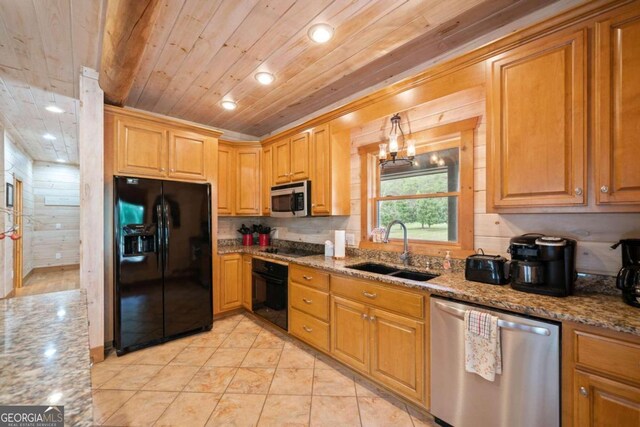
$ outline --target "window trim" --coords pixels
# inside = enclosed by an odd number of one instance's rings
[[[437,197],[452,195],[458,196],[458,242],[439,242],[409,239],[411,252],[422,254],[443,256],[448,249],[453,257],[463,258],[474,252],[474,152],[475,130],[479,122],[479,117],[474,117],[426,129],[410,136],[417,141],[417,147],[420,151],[455,147],[460,146],[460,173],[459,192],[445,193],[438,193]],[[381,249],[398,252],[403,251],[403,244],[402,239],[390,239],[388,244],[373,243],[370,239],[369,234],[375,222],[376,202],[379,194],[380,170],[377,159],[378,142],[358,147],[361,166],[361,230],[360,249]],[[401,196],[397,199],[406,199],[411,197]],[[416,197],[425,199],[425,194]],[[457,140],[456,144],[451,140]]]

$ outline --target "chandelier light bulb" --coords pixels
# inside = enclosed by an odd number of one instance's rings
[[[407,142],[407,156],[410,157],[415,157],[416,152],[415,141],[416,140],[410,139]]]
[[[389,135],[389,151],[392,153],[397,153],[398,151],[398,141],[397,134],[394,133]]]
[[[321,23],[313,25],[309,28],[308,33],[309,38],[313,41],[320,44],[328,42],[332,38],[334,34],[334,29],[329,25],[325,23]]]
[[[387,157],[387,144],[385,143],[381,144],[379,144],[379,153],[378,155],[379,159],[386,159]]]

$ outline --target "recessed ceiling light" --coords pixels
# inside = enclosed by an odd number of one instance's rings
[[[59,107],[55,105],[50,105],[44,108],[50,112],[60,114],[60,113],[64,113],[64,110]]]
[[[317,43],[325,43],[329,41],[333,37],[334,33],[334,29],[329,25],[325,23],[320,23],[311,26],[308,31],[308,35],[310,39]]]
[[[221,103],[221,105],[224,109],[229,110],[234,110],[237,108],[237,104],[235,101],[229,100],[223,100]]]
[[[46,133],[42,135],[43,138],[47,140],[56,140],[57,138],[53,135],[49,133]]]
[[[55,160],[58,162],[61,163],[66,163],[66,160],[64,159],[59,158]]]
[[[268,72],[259,72],[255,74],[255,79],[260,83],[263,85],[270,85],[275,80],[275,76],[272,74]]]

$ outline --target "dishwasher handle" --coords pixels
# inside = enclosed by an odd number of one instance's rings
[[[546,336],[550,336],[551,334],[550,330],[546,328],[527,325],[515,322],[508,321],[500,319],[498,321],[498,326],[501,328],[515,330]],[[436,302],[435,304],[437,308],[460,319],[464,319],[465,310],[463,310],[452,307],[440,302]]]

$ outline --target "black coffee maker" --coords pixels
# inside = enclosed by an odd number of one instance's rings
[[[510,240],[509,252],[512,259],[509,267],[511,287],[519,291],[559,297],[567,296],[572,294],[576,277],[576,241],[561,237],[547,236],[535,233],[531,233],[515,237]]]
[[[628,304],[636,307],[640,307],[640,239],[623,239],[611,247],[615,249],[622,244],[622,267],[617,276],[617,288],[622,290],[623,300]]]

